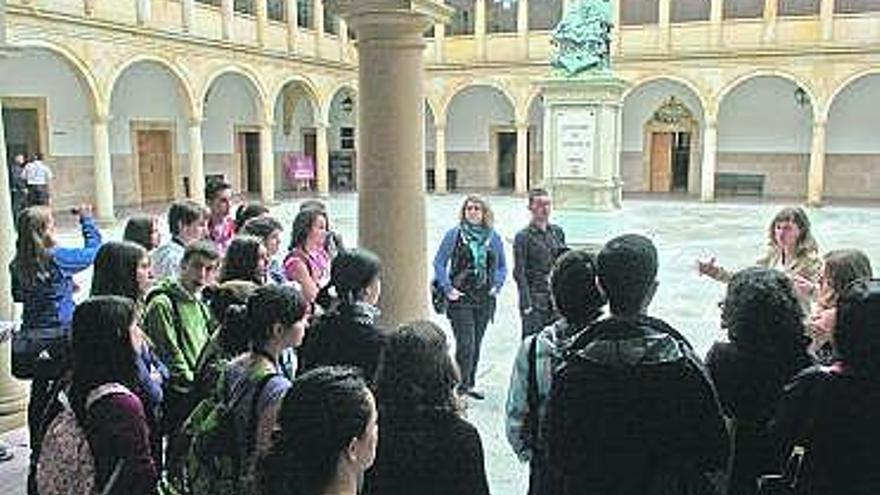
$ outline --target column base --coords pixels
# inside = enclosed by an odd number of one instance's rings
[[[548,188],[553,198],[555,208],[574,210],[605,211],[612,211],[622,208],[622,185],[620,181],[598,182],[579,180],[575,181],[555,181],[550,183]]]

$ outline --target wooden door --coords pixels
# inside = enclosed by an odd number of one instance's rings
[[[145,203],[167,201],[173,198],[171,132],[166,130],[152,130],[148,131],[137,131],[137,154],[141,191],[141,201]]]
[[[650,187],[650,191],[655,192],[670,192],[672,183],[672,169],[673,133],[653,133],[651,140]]]

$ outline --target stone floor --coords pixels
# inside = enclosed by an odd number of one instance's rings
[[[730,267],[747,266],[759,256],[766,241],[766,225],[782,204],[772,203],[751,204],[729,203],[704,204],[682,200],[631,199],[620,211],[608,213],[556,211],[553,220],[565,228],[571,244],[600,244],[616,235],[628,232],[642,233],[653,239],[660,252],[660,287],[651,311],[668,321],[689,337],[700,353],[704,353],[714,341],[723,337],[719,327],[719,311],[716,303],[723,295],[723,286],[696,275],[697,258],[716,256],[723,265]],[[480,429],[486,453],[486,466],[493,494],[506,495],[526,493],[527,470],[512,454],[504,436],[504,404],[512,361],[519,344],[519,320],[516,309],[516,286],[509,280],[501,293],[498,313],[485,338],[477,386],[486,393],[486,401],[470,403],[467,415]],[[864,249],[875,263],[880,263],[880,243],[876,242],[880,221],[876,205],[831,206],[809,212],[816,238],[823,250],[851,247]],[[508,262],[512,266],[510,243],[517,229],[526,224],[528,217],[524,198],[498,195],[487,198],[494,210],[497,228],[507,242]],[[455,224],[462,195],[429,196],[428,221],[428,248],[431,258],[445,231]],[[0,464],[0,493],[15,495],[24,493],[24,464],[27,453],[26,436],[21,428],[4,437],[15,446],[16,461]],[[335,196],[328,201],[332,226],[342,233],[347,245],[356,245],[357,200],[355,195]],[[299,200],[293,199],[280,204],[274,212],[288,227],[297,210]],[[448,330],[446,319],[433,315],[434,319]],[[116,226],[109,237],[118,238],[122,227]],[[72,239],[68,230],[63,237]]]

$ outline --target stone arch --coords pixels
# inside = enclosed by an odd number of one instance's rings
[[[304,89],[306,94],[311,100],[314,106],[316,113],[320,112],[321,107],[320,105],[321,101],[317,89],[311,79],[304,75],[297,75],[285,78],[269,92],[271,98],[266,101],[273,104],[278,101],[286,87],[290,84],[294,83],[298,84]]]
[[[77,55],[67,48],[45,40],[23,38],[9,40],[12,45],[17,47],[43,49],[58,56],[67,63],[83,86],[84,91],[88,100],[88,106],[93,118],[106,113],[104,100],[109,106],[109,98],[105,98],[95,77],[87,64]]]
[[[145,63],[153,63],[161,67],[170,73],[177,83],[180,94],[184,99],[186,106],[185,113],[188,118],[193,118],[197,115],[201,115],[201,107],[194,98],[194,93],[192,85],[189,79],[183,71],[173,62],[163,58],[151,55],[138,55],[125,61],[114,69],[107,81],[106,102],[106,110],[109,111],[113,93],[120,79],[128,69],[138,64]]]
[[[257,112],[269,123],[272,119],[272,111],[274,108],[267,98],[268,94],[264,85],[255,71],[248,67],[238,64],[222,66],[210,74],[205,80],[204,84],[199,93],[199,97],[197,101],[197,109],[201,115],[204,111],[204,103],[209,91],[216,81],[225,75],[239,75],[246,79],[250,84],[257,95]]]
[[[623,94],[622,99],[623,100],[646,85],[658,81],[670,81],[681,85],[689,89],[697,99],[701,106],[701,110],[704,114],[708,114],[712,115],[712,109],[709,104],[709,98],[698,84],[688,78],[672,74],[659,74],[640,78],[633,81]],[[717,107],[714,112],[717,114]]]
[[[833,90],[829,96],[826,106],[818,112],[823,122],[827,122],[832,108],[839,95],[842,93],[854,83],[864,78],[877,75],[880,75],[880,67],[873,67],[861,70],[849,75],[840,82]]]
[[[627,191],[668,193],[679,192],[694,195],[700,192],[702,168],[703,123],[707,120],[706,100],[696,84],[688,79],[671,75],[656,75],[640,79],[627,89],[623,97],[621,148],[621,171]]]
[[[353,80],[347,80],[345,81],[337,82],[324,94],[322,99],[318,102],[320,106],[320,113],[321,121],[326,124],[329,121],[332,104],[337,94],[344,90],[350,91],[356,95],[359,94],[357,82]]]
[[[787,80],[805,91],[815,115],[821,107],[817,94],[811,82],[787,71],[775,70],[758,69],[740,75],[727,82],[719,91],[714,99],[719,110],[724,100],[732,91],[753,79],[765,77],[774,77]]]
[[[518,116],[518,111],[517,100],[506,84],[501,81],[493,79],[473,79],[460,82],[453,86],[443,99],[439,114],[443,115],[444,120],[448,120],[449,108],[454,100],[465,91],[474,87],[489,87],[494,89],[504,95],[514,113],[514,119]]]

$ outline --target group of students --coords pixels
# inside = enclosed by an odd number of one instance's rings
[[[658,252],[650,239],[632,233],[610,240],[596,256],[580,250],[567,252],[557,260],[551,275],[552,298],[562,318],[521,344],[511,379],[506,410],[507,439],[520,459],[531,466],[529,494],[729,494],[867,494],[880,492],[880,464],[873,452],[880,439],[874,417],[880,406],[880,281],[873,280],[870,260],[859,250],[839,250],[820,255],[804,210],[786,207],[775,216],[769,225],[767,254],[752,267],[734,272],[721,268],[712,260],[698,262],[699,273],[727,283],[727,292],[721,306],[721,325],[729,338],[714,345],[703,362],[685,337],[665,322],[649,315],[648,307],[657,290]]]
[[[15,300],[23,306],[21,327],[13,335],[13,373],[32,382],[28,421],[32,452],[28,483],[29,494],[93,493],[116,494],[264,493],[268,494],[357,493],[365,471],[375,463],[367,482],[371,493],[409,493],[412,481],[442,462],[451,465],[447,483],[481,486],[480,493],[488,492],[477,430],[460,418],[461,405],[455,392],[458,378],[442,329],[428,322],[413,322],[389,334],[376,324],[382,262],[367,250],[345,250],[338,235],[328,234],[327,212],[319,202],[306,202],[292,225],[290,251],[276,262],[283,227],[260,205],[243,205],[232,219],[229,185],[212,183],[207,186],[207,208],[190,201],[174,202],[167,213],[171,240],[162,244],[157,218],[131,218],[121,241],[105,241],[87,206],[78,209],[83,247],[59,247],[51,209],[40,206],[26,208],[19,216],[16,256],[10,266]],[[75,305],[76,274],[94,266],[90,297]],[[427,437],[446,445],[423,456],[414,455]],[[378,424],[387,434],[376,456]]]
[[[29,206],[46,205],[50,204],[50,188],[53,177],[52,171],[43,161],[42,153],[36,153],[27,158],[25,154],[18,153],[13,158],[8,167],[8,173],[14,219],[20,211]]]
[[[433,263],[457,346],[454,361],[442,329],[427,321],[410,322],[390,331],[378,325],[382,262],[368,250],[347,249],[330,229],[325,206],[306,201],[293,222],[287,255],[279,258],[283,226],[261,205],[243,205],[232,217],[229,185],[208,183],[205,207],[191,201],[174,202],[167,213],[171,239],[163,244],[156,217],[135,217],[127,224],[122,242],[105,242],[87,206],[78,210],[84,246],[71,249],[57,245],[53,215],[47,207],[27,207],[19,216],[16,256],[11,265],[14,298],[23,304],[22,327],[13,336],[13,373],[32,380],[28,419],[32,450],[28,494],[319,494],[489,494],[480,434],[463,416],[464,397],[481,398],[474,388],[480,343],[506,275],[502,241],[492,227],[491,209],[482,197],[468,196]],[[507,437],[520,459],[529,462],[531,494],[743,493],[782,487],[809,493],[873,493],[880,489],[880,466],[870,452],[880,439],[871,419],[880,402],[880,333],[880,283],[871,281],[870,261],[859,251],[834,251],[821,258],[804,211],[785,208],[769,224],[768,253],[755,267],[732,273],[711,260],[699,264],[699,272],[728,283],[721,323],[730,339],[713,347],[704,363],[681,333],[646,311],[657,289],[658,253],[651,240],[633,233],[610,240],[597,255],[566,248],[563,231],[549,223],[549,196],[535,190],[528,199],[533,221],[514,239],[514,275],[519,285],[523,340],[512,373],[507,404]],[[90,297],[74,305],[75,274],[94,266]],[[785,472],[792,454],[804,459],[797,472]]]

